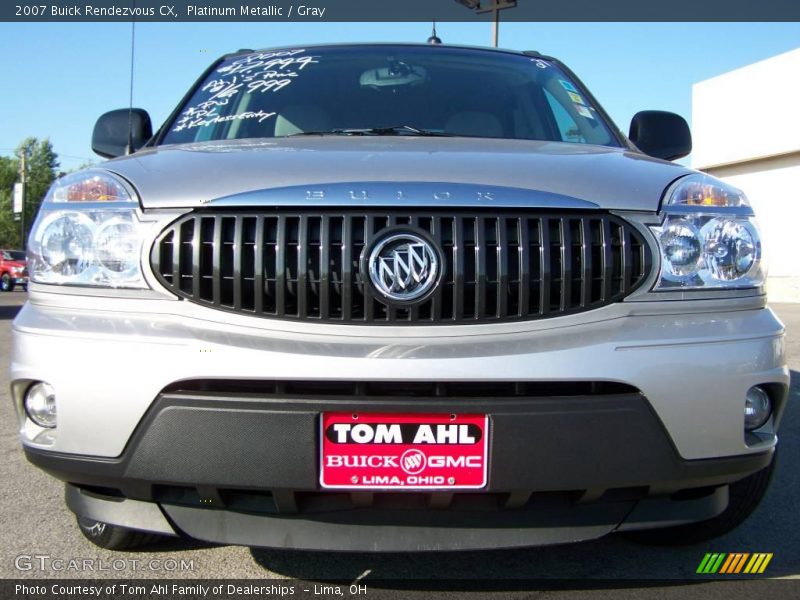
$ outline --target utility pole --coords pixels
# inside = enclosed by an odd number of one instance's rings
[[[20,219],[21,223],[21,232],[20,245],[22,250],[26,249],[25,229],[25,200],[27,179],[26,176],[26,153],[23,148],[20,152],[20,180],[22,188],[21,195],[22,198],[21,203]]]
[[[495,3],[485,8],[479,8],[476,10],[476,14],[480,14],[489,12],[493,12],[493,47],[498,47],[499,37],[499,25],[500,11],[504,9],[512,8],[516,7],[516,1],[508,1],[504,2],[500,1],[496,1]]]
[[[499,38],[499,15],[501,10],[517,7],[517,0],[493,0],[492,4],[482,8],[480,0],[457,0],[455,1],[471,10],[475,10],[476,14],[493,13],[493,46],[498,48]]]

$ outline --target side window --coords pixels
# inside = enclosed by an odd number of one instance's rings
[[[586,139],[581,133],[579,128],[573,119],[559,102],[554,97],[550,92],[545,89],[544,92],[545,96],[554,116],[562,141],[577,143],[586,143]]]

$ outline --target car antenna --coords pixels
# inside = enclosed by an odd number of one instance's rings
[[[436,31],[436,23],[433,19],[432,34],[427,40],[427,43],[436,45],[438,44],[442,44],[442,40],[437,36]]]
[[[131,22],[131,48],[130,71],[129,100],[128,131],[126,154],[132,153],[133,101],[134,71],[135,47],[135,16]],[[135,11],[136,2],[134,0],[133,5]]]

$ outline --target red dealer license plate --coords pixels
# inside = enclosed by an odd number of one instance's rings
[[[354,489],[481,489],[487,484],[488,419],[486,415],[464,414],[378,414],[322,413],[320,453],[321,463],[320,483],[323,488]]]

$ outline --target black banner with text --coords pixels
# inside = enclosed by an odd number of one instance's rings
[[[757,2],[738,0],[674,0],[667,2],[644,2],[637,0],[574,0],[567,2],[536,0],[313,0],[305,3],[288,0],[219,0],[200,2],[181,0],[62,0],[40,1],[13,0],[0,3],[0,22],[104,22],[124,21],[183,22],[218,21],[241,22],[306,22],[457,21],[492,20],[498,13],[500,20],[526,22],[553,22],[562,21],[585,22],[647,21],[654,22],[697,21],[716,22],[757,21],[800,21],[800,2],[796,0],[761,0]]]

